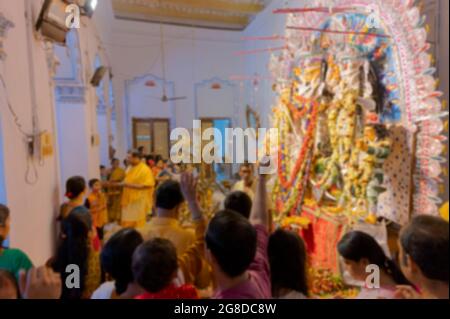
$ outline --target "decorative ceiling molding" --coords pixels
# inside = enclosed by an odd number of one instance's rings
[[[85,97],[85,92],[86,90],[84,86],[74,85],[57,85],[55,90],[56,92],[56,97],[57,101],[61,103],[76,104],[83,104],[86,102]]]
[[[168,24],[220,29],[239,30],[245,29],[255,16],[265,8],[270,1],[266,0],[193,0],[188,1],[184,0],[112,0],[115,18],[151,22],[157,23],[162,22]]]
[[[14,27],[14,24],[9,20],[1,13],[0,14],[0,61],[5,60],[6,58],[6,54],[3,48],[3,42],[6,38],[9,29]]]

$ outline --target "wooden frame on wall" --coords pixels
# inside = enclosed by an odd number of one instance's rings
[[[136,118],[132,117],[132,134],[133,148],[138,148],[137,133],[137,125],[140,123],[149,123],[150,128],[149,136],[153,137],[151,140],[149,154],[155,154],[155,142],[154,133],[155,127],[155,123],[167,123],[167,142],[168,148],[166,154],[156,154],[157,155],[161,155],[164,159],[169,159],[170,155],[170,149],[171,145],[170,140],[170,119],[164,118]]]
[[[152,74],[146,74],[144,75],[135,77],[131,79],[125,81],[125,109],[126,127],[127,147],[133,147],[134,143],[133,138],[133,118],[141,115],[136,113],[133,111],[132,96],[130,91],[136,86],[144,85],[148,81],[154,81],[157,86],[161,87],[164,85],[166,86],[167,94],[170,96],[176,96],[175,87],[175,82],[166,80]],[[170,109],[170,114],[165,116],[169,118],[170,128],[172,129],[177,127],[176,122],[176,114],[175,103],[176,102],[172,101],[167,102]],[[148,117],[154,115],[148,114],[143,115]],[[157,119],[157,114],[153,118]]]

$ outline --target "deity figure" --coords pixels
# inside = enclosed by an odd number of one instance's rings
[[[391,141],[389,138],[389,133],[385,125],[381,124],[373,124],[366,127],[364,133],[364,140],[358,145],[365,153],[361,167],[361,176],[359,184],[361,188],[359,191],[361,196],[365,195],[369,204],[369,212],[376,215],[376,211],[379,195],[387,190],[383,187],[384,177],[383,165],[391,152]]]
[[[364,131],[364,137],[356,141],[356,146],[353,150],[352,155],[352,160],[344,187],[343,196],[346,202],[351,198],[354,209],[358,211],[358,214],[365,214],[369,213],[371,217],[375,217],[379,195],[386,190],[383,186],[384,178],[383,165],[391,151],[391,143],[387,129],[383,124],[370,124],[365,126]]]
[[[339,113],[336,120],[337,130],[337,139],[338,137],[337,146],[340,154],[339,158],[341,166],[345,166],[348,161],[350,160],[351,152],[355,134],[356,124],[357,102],[356,104],[357,94],[353,91],[347,91],[344,95],[340,108]]]

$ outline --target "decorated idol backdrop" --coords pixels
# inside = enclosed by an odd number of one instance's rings
[[[280,144],[273,155],[278,157],[278,174],[273,193],[273,201],[279,213],[276,218],[280,225],[303,227],[306,241],[317,263],[336,269],[335,243],[344,230],[362,222],[372,226],[382,217],[401,225],[417,214],[438,215],[441,170],[444,160],[441,155],[445,141],[443,120],[445,116],[440,99],[442,93],[437,91],[436,71],[427,38],[425,20],[414,0],[336,0],[330,8],[330,1],[308,1],[308,6],[303,8],[284,8],[274,12],[288,15],[285,35],[287,48],[272,55],[271,72],[276,80],[274,88],[278,96],[273,112],[273,124],[280,129]],[[329,238],[321,242],[331,245],[328,249],[323,245],[317,250],[321,236]]]

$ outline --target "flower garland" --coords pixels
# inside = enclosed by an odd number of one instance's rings
[[[280,195],[280,188],[286,191],[293,188],[293,192],[287,192],[286,198],[282,198],[282,196],[276,196],[275,201],[278,211],[285,213],[291,216],[296,215],[299,206],[303,198],[303,190],[306,184],[305,179],[309,177],[308,172],[305,172],[305,167],[310,167],[307,165],[306,157],[307,153],[311,148],[314,141],[313,137],[317,126],[317,119],[320,106],[318,102],[305,99],[303,100],[309,103],[310,107],[308,108],[311,112],[309,116],[309,122],[306,134],[296,162],[295,167],[291,174],[289,181],[287,181],[286,176],[288,169],[284,160],[288,153],[284,149],[285,144],[281,143],[278,152],[278,172],[279,180],[275,188],[275,194]],[[277,124],[283,125],[282,130],[285,134],[288,129],[287,123],[281,122]],[[285,120],[285,114],[283,118]],[[281,139],[283,141],[283,135]]]
[[[300,105],[294,105],[292,102],[282,99],[283,104],[287,106],[295,121],[302,119],[311,108],[316,101],[300,96],[295,96],[294,98]]]
[[[317,118],[319,107],[319,103],[314,100],[311,104],[311,113],[309,117],[309,122],[307,130],[304,139],[302,147],[300,149],[299,155],[295,163],[294,169],[291,172],[289,180],[286,179],[287,172],[283,168],[283,163],[285,157],[283,153],[282,145],[280,145],[278,153],[278,174],[281,186],[285,189],[291,188],[293,185],[297,177],[302,166],[304,165],[305,161],[306,154],[310,147],[313,140],[314,135],[317,124]]]

